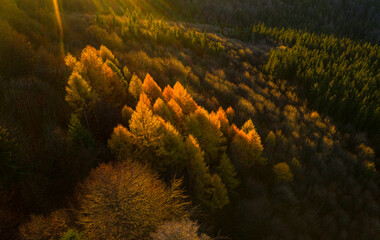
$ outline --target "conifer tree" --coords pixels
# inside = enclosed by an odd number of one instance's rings
[[[119,63],[115,56],[114,55],[111,50],[110,50],[106,47],[103,45],[101,45],[99,50],[98,53],[98,54],[101,58],[103,62],[107,62],[107,60],[111,62],[115,65],[115,67],[119,65]]]
[[[134,97],[134,99],[138,100],[140,95],[142,91],[142,83],[141,81],[136,74],[132,74],[134,75],[131,78],[131,79],[128,90],[130,94]]]
[[[165,167],[171,170],[171,174],[176,173],[182,172],[186,165],[186,161],[184,161],[184,157],[186,154],[185,144],[184,143],[183,138],[180,133],[176,130],[174,126],[168,122],[166,122],[161,118],[160,118],[163,129],[162,140],[164,151],[159,154],[164,156],[164,158],[161,165],[166,165]]]
[[[111,61],[107,59],[105,62],[106,65],[111,68],[112,71],[117,74],[117,76],[124,84],[125,89],[128,89],[128,83],[125,79],[119,68]]]
[[[139,101],[136,107],[135,111],[132,115],[131,119],[129,122],[129,126],[132,133],[139,139],[140,139],[141,143],[144,147],[157,147],[161,145],[162,135],[161,124],[159,120],[154,116],[152,112],[149,108],[143,101]]]
[[[158,98],[155,103],[153,107],[153,112],[161,117],[166,121],[170,122],[171,124],[175,124],[174,117],[173,119],[173,114],[171,110],[161,98]]]
[[[255,127],[252,120],[250,118],[241,128],[241,130],[245,132],[247,135],[250,131],[255,130]]]
[[[275,149],[276,143],[276,135],[271,131],[270,131],[265,139],[265,151],[267,155],[268,156],[272,156],[273,158]]]
[[[220,209],[229,202],[227,191],[219,176],[215,173],[212,177],[210,173],[209,174],[209,169],[204,160],[204,154],[202,150],[201,150],[197,141],[192,135],[188,135],[190,136],[186,139],[186,144],[187,154],[189,162],[188,170],[192,180],[191,183],[193,187],[195,195],[196,200],[208,207],[212,209]]]
[[[132,75],[129,69],[127,68],[129,67],[124,66],[123,70],[124,78],[127,82],[128,83],[131,81]]]
[[[128,158],[136,157],[134,153],[137,153],[139,149],[139,143],[137,138],[127,129],[121,125],[118,125],[114,130],[109,140],[108,141],[108,145],[114,155],[116,155],[120,160],[124,160]]]
[[[283,181],[286,182],[291,182],[293,179],[293,174],[289,167],[287,163],[283,162],[276,164],[273,168],[273,170],[275,173],[277,177],[277,180],[281,182]]]
[[[224,184],[218,174],[214,173],[212,177],[212,196],[211,205],[212,209],[220,209],[222,208],[230,202],[229,199],[227,190]]]
[[[149,74],[147,74],[142,85],[142,90],[148,97],[153,104],[155,102],[157,98],[161,98],[162,96],[162,91],[161,89]]]
[[[217,169],[218,170],[218,174],[221,178],[227,189],[230,191],[234,190],[240,183],[238,179],[236,177],[237,174],[235,169],[227,155],[227,154],[224,153],[221,158],[220,163],[220,164]]]
[[[220,107],[216,113],[217,118],[221,125],[221,130],[224,132],[222,133],[226,133],[229,127],[229,120],[227,114],[224,110],[224,109]]]
[[[125,105],[122,110],[121,113],[123,122],[127,125],[128,124],[130,119],[131,119],[133,112],[134,112],[132,108],[126,105]]]
[[[124,104],[125,99],[126,101],[126,93],[125,84],[118,74],[113,71],[102,59],[99,52],[94,47],[87,46],[81,53],[80,61],[85,73],[82,77],[90,84],[93,89],[102,100],[111,103],[115,106],[121,108]],[[107,56],[113,53],[106,53],[107,57],[105,58],[112,58],[112,56]],[[115,71],[120,73],[117,69]]]
[[[145,93],[141,93],[139,97],[139,102],[146,105],[148,108],[152,110],[152,103],[148,97]]]
[[[177,126],[182,127],[183,123],[184,117],[182,109],[174,99],[171,99],[168,103],[168,105],[174,113],[175,115],[175,120],[177,124]]]
[[[195,102],[192,97],[182,85],[180,82],[176,82],[173,89],[174,94],[173,98],[181,107],[185,115],[188,115],[193,112],[197,110],[198,106]]]
[[[228,107],[226,111],[226,114],[229,121],[231,124],[233,121],[235,116],[235,112],[233,108],[232,107]]]
[[[220,123],[217,118],[210,118],[210,117],[206,110],[202,108],[198,108],[195,112],[191,114],[186,120],[185,127],[186,131],[194,136],[198,140],[200,145],[204,150],[206,154],[206,159],[209,164],[217,162],[220,152],[224,150],[224,145],[226,140],[223,136],[223,134],[220,130]]]
[[[68,103],[77,111],[75,112],[83,112],[84,116],[85,117],[87,126],[88,126],[87,115],[87,108],[89,108],[92,102],[93,103],[94,102],[96,98],[96,94],[93,93],[90,84],[81,77],[78,72],[73,72],[70,77],[68,81],[68,85],[66,87],[66,91],[67,93],[65,98]]]
[[[273,149],[276,144],[276,135],[272,132],[274,131],[270,131],[265,139],[265,145],[272,149]]]
[[[72,114],[69,125],[68,135],[71,143],[74,149],[79,150],[83,148],[90,149],[94,149],[96,144],[94,138],[93,138],[91,133],[82,125],[79,119],[76,115]]]
[[[244,170],[248,169],[257,163],[261,164],[265,163],[265,158],[262,157],[263,148],[261,144],[261,140],[259,136],[255,130],[251,130],[247,135],[243,130],[238,130],[235,135],[230,145],[230,156],[233,158],[234,162],[238,164],[240,170]]]

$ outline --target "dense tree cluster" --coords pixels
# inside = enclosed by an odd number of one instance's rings
[[[233,239],[378,239],[379,219],[379,162],[376,138],[358,130],[365,129],[374,133],[377,126],[378,46],[326,35],[317,35],[303,31],[270,29],[258,24],[253,35],[252,28],[247,28],[247,42],[224,37],[223,33],[241,37],[240,27],[258,20],[275,25],[295,26],[323,32],[333,31],[348,36],[355,27],[344,30],[337,22],[346,21],[351,14],[344,14],[330,25],[319,23],[330,16],[321,16],[310,22],[300,21],[287,7],[305,3],[266,2],[267,7],[258,9],[253,1],[144,1],[145,5],[139,5],[140,1],[61,1],[60,6],[63,28],[65,57],[61,53],[60,36],[52,1],[4,0],[0,8],[0,68],[0,167],[3,174],[0,181],[0,239],[170,239],[174,238],[207,239],[211,236],[227,236]],[[238,27],[220,29],[216,26],[167,21],[163,19],[175,19],[180,11],[191,21],[228,22]],[[320,2],[306,14],[319,13]],[[371,38],[371,34],[358,32],[357,38]],[[343,127],[336,119],[356,123]],[[369,12],[367,22],[372,22],[376,14]],[[346,1],[344,13],[353,5]],[[269,37],[285,45],[278,47]],[[192,6],[187,13],[183,13],[188,3]],[[283,8],[285,13],[273,14]]]
[[[327,114],[332,115],[342,121],[351,123],[360,129],[364,129],[380,133],[380,97],[378,93],[378,87],[380,76],[380,49],[378,45],[360,44],[346,38],[339,39],[329,35],[317,35],[300,31],[268,28],[262,25],[254,26],[253,33],[258,36],[269,36],[284,43],[288,46],[271,50],[269,59],[264,69],[275,78],[280,78],[290,80],[295,80],[302,86],[306,88],[306,95],[312,106]]]

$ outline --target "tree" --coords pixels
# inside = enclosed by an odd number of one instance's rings
[[[124,84],[125,89],[128,89],[129,84],[128,83],[124,78],[124,77],[120,70],[116,65],[115,63],[107,59],[105,62],[106,65],[110,68],[111,68],[112,71],[117,74],[118,77]]]
[[[149,74],[147,74],[142,85],[142,90],[149,98],[152,103],[154,103],[155,102],[157,98],[162,98],[162,91],[161,89]]]
[[[220,130],[220,123],[217,118],[210,118],[210,117],[206,110],[202,108],[198,108],[195,112],[191,113],[186,120],[185,125],[186,132],[193,135],[199,142],[200,145],[206,154],[206,159],[209,164],[212,163],[217,162],[219,155],[223,150],[224,144],[226,140],[223,136],[223,134]]]
[[[212,112],[210,115],[210,118],[212,122],[215,122],[214,126],[220,124],[220,128],[223,133],[223,134],[227,135],[229,127],[230,127],[228,118],[226,112],[220,107],[216,113]],[[218,122],[220,123],[217,123]]]
[[[224,184],[218,174],[214,173],[212,176],[210,189],[212,193],[212,197],[210,202],[211,204],[211,208],[214,209],[220,209],[226,205],[229,204],[230,200],[229,202],[228,192]]]
[[[250,118],[241,128],[241,130],[248,134],[250,131],[255,130],[255,127],[252,120]]]
[[[87,118],[88,118],[86,109],[89,107],[92,102],[96,99],[96,95],[92,92],[92,89],[88,82],[84,80],[78,72],[73,72],[69,78],[68,83],[66,87],[66,94],[65,100],[77,111],[75,112],[79,112],[83,111],[84,116],[86,120],[87,126],[88,124]]]
[[[158,227],[158,228],[155,233],[151,235],[153,239],[154,240],[207,240],[211,239],[211,238],[204,234],[199,234],[199,227],[197,223],[187,219],[184,219],[180,221],[175,221],[167,222]]]
[[[124,79],[129,83],[131,81],[132,75],[129,69],[128,69],[125,65],[123,69]]]
[[[153,114],[146,104],[141,101],[139,101],[129,123],[131,133],[133,133],[141,142],[142,146],[146,147],[150,147],[157,148],[161,144],[162,136],[161,124],[159,120]]]
[[[82,76],[86,81],[91,86],[93,90],[102,101],[110,103],[116,107],[122,107],[126,98],[126,93],[125,84],[123,81],[122,76],[120,72],[112,60],[116,61],[112,53],[107,49],[103,47],[98,51],[94,48],[88,45],[82,52],[79,60],[82,71]],[[111,68],[111,67],[115,67],[115,71]],[[107,60],[108,62],[110,66],[107,65]],[[66,61],[67,64],[70,61]],[[103,58],[105,59],[103,62]]]
[[[176,124],[181,128],[183,125],[183,124],[184,117],[182,109],[177,102],[173,99],[171,99],[168,103],[168,105],[175,115],[174,114]]]
[[[118,125],[114,130],[109,140],[108,141],[108,145],[114,155],[118,157],[118,159],[123,160],[130,158],[135,157],[135,153],[138,152],[139,148],[140,145],[138,140],[135,135],[134,135],[127,129],[121,125]]]
[[[53,212],[47,216],[37,215],[32,215],[30,220],[21,226],[19,230],[19,235],[22,240],[49,240],[60,239],[68,229],[68,216],[66,210],[58,210]]]
[[[236,177],[237,174],[235,169],[233,165],[231,164],[230,160],[227,155],[227,154],[224,153],[221,158],[220,163],[220,164],[217,169],[218,171],[218,173],[229,192],[235,189],[240,183],[240,182]]]
[[[115,56],[114,55],[111,50],[110,50],[106,47],[103,45],[101,45],[99,49],[98,54],[101,58],[103,62],[110,61],[116,66],[117,65],[119,65],[119,63]]]
[[[180,105],[182,109],[184,114],[187,115],[197,110],[198,108],[198,106],[192,97],[182,85],[180,82],[176,82],[173,89],[174,91],[174,100]]]
[[[68,135],[71,143],[74,149],[79,150],[83,148],[90,149],[94,149],[96,144],[95,140],[92,136],[92,135],[81,123],[77,116],[73,114],[71,117],[69,125]]]
[[[270,131],[265,139],[265,147],[267,147],[272,150],[273,150],[276,144],[276,135],[271,131]]]
[[[287,163],[283,162],[276,164],[273,168],[273,170],[275,173],[277,177],[277,180],[281,182],[283,181],[286,182],[291,182],[293,179],[293,174],[290,169]]]
[[[198,106],[189,93],[187,93],[186,89],[178,82],[176,82],[173,89],[169,86],[167,86],[164,90],[163,95],[165,99],[167,102],[174,101],[180,106],[182,110],[184,115],[188,115],[193,112],[197,110]]]
[[[233,159],[235,164],[237,164],[239,171],[245,171],[251,167],[255,164],[262,164],[266,162],[262,155],[263,148],[261,144],[261,140],[259,136],[255,130],[251,130],[247,135],[243,130],[238,130],[235,135],[230,145],[230,155]]]
[[[82,226],[85,236],[90,239],[148,239],[151,232],[153,231],[164,222],[183,218],[187,216],[185,197],[180,189],[181,181],[175,180],[169,188],[154,174],[145,166],[130,160],[125,161],[113,164],[103,164],[91,172],[90,176],[79,186],[76,197],[79,206],[77,211],[78,217],[78,223]]]
[[[217,174],[211,175],[209,172],[209,168],[206,164],[204,160],[204,154],[201,150],[195,138],[190,134],[186,141],[187,156],[189,160],[188,171],[191,178],[191,184],[195,195],[195,199],[207,207],[214,210],[216,209],[220,209],[224,206],[229,203],[227,191],[219,176]]]
[[[121,112],[123,122],[126,124],[128,124],[130,119],[131,119],[133,112],[134,112],[132,108],[126,105],[125,104]]]
[[[185,146],[183,138],[179,132],[175,129],[173,125],[168,122],[165,122],[162,118],[161,120],[163,131],[162,137],[163,149],[164,151],[159,154],[163,156],[163,158],[160,162],[167,170],[170,169],[172,174],[177,173],[181,173],[185,166],[187,161],[184,161],[184,157],[186,154]]]
[[[235,115],[235,112],[233,108],[232,107],[228,107],[226,111],[226,114],[229,121],[230,122],[232,123],[234,119]]]
[[[132,78],[131,78],[128,90],[130,94],[134,97],[134,99],[138,100],[140,95],[142,91],[142,83],[141,81],[136,74],[133,74]]]
[[[158,98],[154,104],[153,107],[153,112],[163,118],[164,120],[169,122],[173,124],[177,124],[176,123],[174,120],[173,114],[171,110],[164,101],[160,98]]]

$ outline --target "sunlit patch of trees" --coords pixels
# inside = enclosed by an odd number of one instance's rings
[[[298,81],[296,82],[305,87],[305,92],[312,106],[345,122],[351,123],[360,129],[372,130],[379,131],[380,113],[380,98],[378,95],[378,84],[380,64],[378,60],[380,56],[380,48],[376,45],[372,45],[368,43],[360,44],[346,38],[341,39],[328,35],[318,35],[305,32],[288,29],[267,28],[263,25],[258,25],[253,28],[254,33],[258,38],[261,36],[269,36],[286,44],[288,47],[274,49],[271,51],[269,59],[264,68],[267,72],[275,78],[279,78]]]
[[[274,71],[263,71],[259,66],[267,61],[264,53],[274,43],[254,34],[253,44],[223,37],[219,32],[232,31],[215,27],[163,21],[138,10],[111,13],[108,8],[95,14],[76,7],[80,1],[63,1],[65,57],[60,52],[54,15],[50,1],[7,0],[0,8],[0,40],[7,48],[0,46],[0,60],[13,63],[0,68],[0,168],[4,174],[1,178],[0,211],[0,238],[47,239],[118,239],[122,237],[169,239],[173,236],[190,236],[196,239],[209,239],[201,231],[210,236],[228,236],[234,239],[324,239],[332,238],[377,239],[379,226],[378,173],[379,163],[375,141],[353,127],[343,127],[321,111],[310,109],[304,98],[302,81],[288,81]],[[318,55],[325,50],[312,49],[321,45],[312,34],[292,35],[290,44],[287,39],[280,39],[287,46],[272,50],[280,56],[290,51],[298,41],[312,62],[311,49]],[[345,43],[372,51],[376,47],[326,36],[327,40]],[[351,51],[338,48],[327,49],[333,57]],[[308,68],[307,61],[297,62],[297,66]],[[219,16],[214,10],[209,17]],[[352,59],[365,59],[359,54]],[[238,6],[240,1],[229,2]],[[277,61],[276,68],[283,69]],[[340,75],[331,71],[331,76]]]

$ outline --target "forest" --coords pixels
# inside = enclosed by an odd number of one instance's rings
[[[378,1],[370,0],[307,1],[211,0],[207,1],[189,0],[2,0],[0,6],[0,172],[0,239],[41,240],[110,239],[185,240],[238,239],[380,239],[380,178],[379,174],[380,128],[380,7]]]

